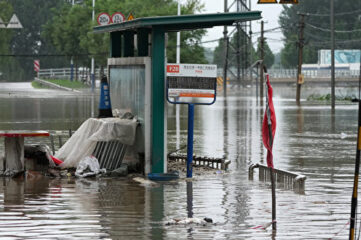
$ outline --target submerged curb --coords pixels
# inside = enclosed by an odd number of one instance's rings
[[[58,89],[68,91],[79,93],[82,92],[71,88],[64,87],[54,83],[48,82],[50,81],[43,80],[39,78],[35,78],[34,81],[37,82],[38,82],[49,87]]]

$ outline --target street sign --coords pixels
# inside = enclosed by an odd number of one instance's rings
[[[196,104],[209,105],[215,103],[216,92],[217,65],[195,64],[167,64],[167,96],[168,102],[176,104],[185,104],[192,103]],[[175,98],[175,101],[170,98]],[[203,101],[199,101],[200,98]]]
[[[298,4],[299,3],[298,0],[280,0],[280,2],[278,3],[283,4]]]
[[[7,26],[7,28],[12,29],[19,29],[23,28],[23,27],[18,18],[16,15],[17,14],[13,14],[13,15],[10,20],[10,21]]]
[[[130,12],[127,18],[127,21],[130,21],[135,19],[134,15],[131,13]]]
[[[125,21],[125,19],[124,15],[120,12],[116,12],[112,15],[111,20],[112,18],[112,23],[120,23],[124,21]]]
[[[107,13],[100,13],[97,18],[98,25],[107,25],[111,23],[111,18],[109,14]]]
[[[276,3],[277,4],[278,3],[277,0],[258,0],[258,4],[272,4]]]
[[[1,18],[0,19],[0,28],[6,28],[6,26]]]
[[[304,84],[304,74],[299,74],[298,77],[298,84]]]
[[[40,70],[40,60],[34,60],[34,70],[35,72],[39,72]]]

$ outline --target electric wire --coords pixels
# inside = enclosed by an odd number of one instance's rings
[[[298,12],[299,15],[311,16],[318,17],[330,17],[330,14],[322,14],[312,13],[302,12]],[[336,16],[340,16],[349,15],[357,13],[361,13],[361,9],[358,9],[358,10],[346,12],[337,13],[333,14]]]
[[[305,23],[306,25],[311,27],[312,28],[322,31],[327,32],[331,32],[331,29],[328,29],[316,26],[309,23]],[[338,33],[348,33],[357,32],[361,32],[361,29],[356,29],[352,30],[336,30],[333,32]]]

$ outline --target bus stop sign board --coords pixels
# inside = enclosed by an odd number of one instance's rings
[[[191,104],[189,103],[204,105],[210,105],[214,103],[216,99],[216,89],[217,67],[216,65],[197,64],[167,64],[167,98],[168,102],[175,104]]]
[[[167,101],[173,104],[188,104],[188,126],[187,149],[187,178],[192,178],[192,172],[193,150],[194,110],[194,105],[210,105],[214,103],[216,99],[216,85],[217,69],[216,65],[192,64],[167,64]]]

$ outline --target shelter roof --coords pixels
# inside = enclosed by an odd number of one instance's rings
[[[150,29],[156,27],[164,28],[165,32],[174,31],[191,30],[203,28],[210,28],[216,26],[232,25],[237,22],[251,21],[261,19],[261,11],[249,11],[245,12],[240,12],[218,13],[205,14],[185,15],[166,16],[150,17],[138,18],[130,21],[126,21],[121,23],[112,24],[101,26],[94,27],[94,33],[114,32],[125,31],[130,31],[138,29]]]

